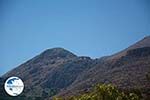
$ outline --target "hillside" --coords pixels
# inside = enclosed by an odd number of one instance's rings
[[[99,83],[111,83],[119,88],[123,90],[136,89],[138,88],[142,91],[143,95],[149,95],[150,87],[150,81],[148,77],[149,77],[150,71],[150,36],[148,36],[124,50],[111,56],[108,56],[97,59],[92,59],[89,57],[84,56],[80,57],[74,54],[69,51],[62,48],[55,48],[49,49],[43,52],[37,56],[31,59],[12,70],[8,72],[4,75],[2,76],[2,80],[4,80],[9,77],[12,76],[17,76],[21,78],[24,82],[25,86],[25,90],[24,91],[21,95],[27,99],[32,98],[47,99],[52,97],[53,96],[58,96],[65,97],[73,95],[79,95],[80,93],[84,93],[89,91],[93,85],[95,85]],[[3,94],[5,93],[0,93]]]
[[[69,86],[67,90],[62,90],[64,91],[60,92],[58,96],[72,95],[76,95],[76,94],[88,91],[91,87],[92,86],[99,83],[111,83],[122,89],[136,89],[136,88],[140,89],[144,93],[150,90],[150,82],[147,78],[147,77],[150,73],[150,37],[146,37],[140,41],[136,43],[124,50],[111,56],[106,57],[94,60],[94,61],[98,63],[87,71],[81,74],[71,86]]]

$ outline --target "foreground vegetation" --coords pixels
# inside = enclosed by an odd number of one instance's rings
[[[65,98],[62,98],[54,97],[53,100],[138,100],[142,99],[140,97],[140,93],[138,92],[132,92],[126,93],[121,91],[114,86],[110,84],[97,84],[99,85],[95,86],[93,90],[89,93],[83,94],[79,96],[73,96],[63,99]]]

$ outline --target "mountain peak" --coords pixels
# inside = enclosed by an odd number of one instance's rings
[[[46,57],[56,57],[65,58],[76,57],[76,55],[69,51],[63,48],[59,47],[56,48],[48,49],[44,51],[41,55],[42,55]]]

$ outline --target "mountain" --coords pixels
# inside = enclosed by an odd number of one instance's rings
[[[55,95],[56,94],[63,88],[65,88],[74,82],[78,75],[79,75],[84,71],[90,68],[93,61],[90,57],[78,57],[74,54],[62,48],[53,48],[45,51],[39,55],[28,61],[18,67],[17,67],[11,71],[2,76],[5,79],[11,76],[17,76],[19,77],[24,81],[25,87],[23,95],[27,96],[28,97],[42,97],[46,98],[46,97]]]
[[[140,89],[143,95],[149,96],[150,86],[150,82],[149,78],[150,72],[150,36],[148,36],[124,50],[111,56],[108,56],[96,59],[91,59],[90,57],[82,56],[80,57],[62,48],[55,48],[49,49],[43,52],[37,56],[31,59],[12,70],[3,75],[1,80],[4,80],[11,76],[18,76],[24,81],[25,87],[24,91],[21,96],[31,100],[31,98],[40,99],[42,100],[51,98],[53,96],[60,96],[65,97],[73,95],[78,95],[82,93],[90,91],[91,87],[96,84],[101,83],[111,83],[115,85],[119,88],[125,90]]]
[[[122,51],[111,56],[102,57],[102,58],[94,60],[94,61],[98,63],[95,65],[87,71],[83,73],[65,90],[61,91],[58,95],[59,96],[74,95],[90,90],[91,86],[96,84],[99,83],[111,83],[122,89],[138,89],[142,90],[143,93],[147,93],[147,91],[150,91],[150,80],[147,79],[147,76],[150,75],[150,36],[148,36],[136,43]]]
[[[150,47],[150,36],[148,36],[146,37],[134,44],[124,50],[120,51],[120,52],[115,54],[108,58],[111,59],[116,59],[121,57],[122,56],[126,55],[127,51],[134,49],[146,47]]]

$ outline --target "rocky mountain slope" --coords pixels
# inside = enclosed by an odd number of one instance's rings
[[[141,90],[144,94],[149,95],[150,87],[150,82],[149,78],[150,72],[150,36],[148,36],[133,45],[122,51],[111,56],[104,57],[97,59],[92,59],[89,57],[80,57],[62,48],[57,48],[49,49],[45,51],[39,55],[10,71],[1,77],[5,79],[11,76],[17,76],[21,78],[24,82],[25,86],[25,89],[21,96],[28,98],[41,98],[48,99],[53,96],[62,96],[64,97],[72,95],[77,95],[83,92],[85,92],[89,91],[92,86],[98,83],[111,83],[115,85],[121,89],[133,89],[137,88]]]
[[[71,86],[70,86],[65,90],[64,90],[58,94],[58,96],[73,95],[75,95],[82,92],[88,91],[94,84],[101,83],[111,83],[122,89],[138,89],[142,90],[143,93],[150,91],[150,81],[147,76],[150,75],[150,37],[145,37],[145,38],[131,46],[124,50],[111,56],[106,57],[94,60],[96,63],[96,65],[91,68],[87,71],[83,73],[73,82]]]

